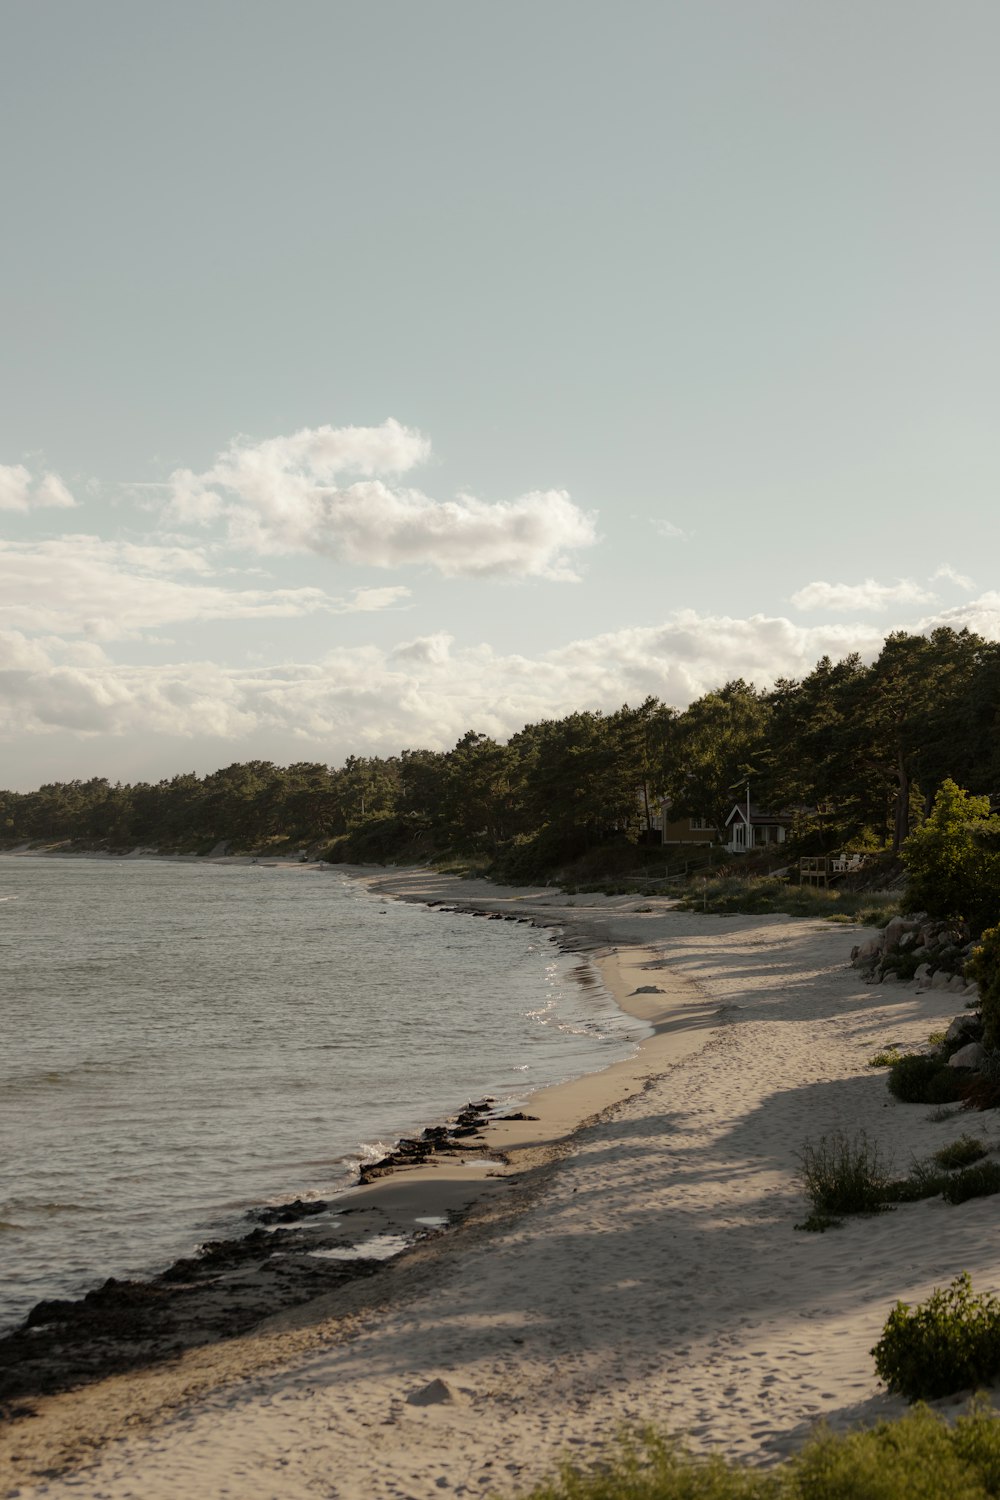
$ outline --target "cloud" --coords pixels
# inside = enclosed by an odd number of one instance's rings
[[[77,506],[77,502],[59,476],[46,471],[37,481],[23,464],[11,465],[0,465],[0,511],[23,512],[39,508],[71,508]]]
[[[945,626],[957,631],[965,629],[991,640],[1000,639],[1000,592],[990,591],[981,595],[978,599],[944,610],[919,622],[917,629],[923,633],[939,626]]]
[[[410,594],[405,586],[356,590],[347,598],[337,598],[316,587],[280,589],[226,587],[215,580],[213,564],[203,549],[174,545],[163,547],[105,541],[95,536],[77,535],[40,542],[17,543],[0,540],[0,626],[61,637],[79,635],[105,641],[128,638],[154,628],[203,621],[289,618],[318,613],[343,614],[381,610],[398,604]],[[189,581],[175,575],[186,573],[195,576]]]
[[[881,584],[873,579],[869,579],[859,585],[833,584],[823,581],[811,582],[791,596],[790,602],[799,610],[826,610],[846,613],[853,611],[880,612],[898,604],[932,602],[935,596],[909,579],[902,579],[893,584]]]
[[[90,754],[96,774],[167,775],[200,757],[202,770],[213,769],[216,757],[234,759],[266,755],[285,762],[306,757],[339,762],[351,753],[396,754],[405,747],[449,748],[470,727],[504,739],[526,723],[587,708],[609,710],[652,694],[677,707],[739,675],[766,688],[779,677],[803,677],[826,653],[837,659],[855,651],[872,661],[881,648],[885,630],[869,621],[804,626],[781,616],[734,617],[676,610],[657,625],[628,628],[584,638],[532,656],[497,652],[488,644],[460,645],[450,633],[440,632],[403,640],[394,647],[338,646],[313,661],[232,667],[188,659],[164,665],[116,663],[92,640],[30,639],[24,630],[0,628],[0,738],[26,747],[38,736],[69,736],[75,744],[65,758],[79,768],[81,738],[101,741]],[[915,630],[965,626],[1000,640],[1000,592],[921,619]],[[21,785],[36,785],[33,760],[26,760]]]
[[[222,522],[233,544],[266,555],[310,550],[348,563],[384,568],[433,567],[446,576],[539,577],[560,581],[577,580],[568,553],[596,542],[595,523],[561,490],[532,491],[513,500],[489,503],[464,493],[444,502],[385,479],[402,474],[430,457],[430,443],[423,435],[390,419],[377,427],[319,428],[257,442],[237,438],[206,471],[176,470],[170,477],[170,509],[175,519],[185,524]]]
[[[665,518],[650,518],[650,524],[661,537],[668,539],[685,539],[691,534]]]
[[[801,627],[781,618],[709,616],[686,610],[673,613],[660,626],[632,628],[583,639],[533,657],[497,653],[489,645],[460,646],[445,632],[407,640],[388,650],[369,645],[337,647],[315,662],[231,668],[200,662],[139,666],[68,660],[64,643],[28,643],[7,631],[7,647],[0,641],[0,731],[12,736],[64,730],[74,734],[136,737],[147,749],[150,737],[225,741],[218,754],[259,753],[263,743],[279,758],[296,759],[304,751],[337,761],[352,752],[397,753],[406,746],[449,747],[470,727],[504,738],[528,722],[588,707],[610,709],[652,694],[679,706],[734,675],[752,678],[762,685],[781,675],[803,675],[823,653],[878,652],[882,634],[869,626]],[[176,768],[177,751],[159,744],[159,775]]]
[[[966,591],[971,592],[975,587],[973,580],[966,575],[959,573],[949,564],[941,564],[931,577],[931,582],[941,579],[946,579]]]

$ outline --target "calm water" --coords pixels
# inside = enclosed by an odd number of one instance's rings
[[[245,1231],[244,1211],[252,1204],[334,1192],[348,1185],[360,1158],[484,1093],[517,1100],[546,1083],[596,1070],[629,1053],[640,1032],[597,983],[580,984],[579,963],[529,926],[480,920],[381,899],[337,872],[261,866],[0,857],[0,1330],[10,1326],[41,1296],[77,1294],[107,1276],[155,1272],[208,1237]]]

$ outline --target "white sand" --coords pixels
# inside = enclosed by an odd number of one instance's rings
[[[827,1131],[862,1127],[895,1156],[897,1170],[969,1130],[1000,1144],[995,1115],[963,1115],[934,1124],[926,1107],[897,1105],[866,1059],[888,1041],[919,1042],[956,1012],[956,998],[901,985],[869,987],[846,965],[858,929],[778,918],[714,918],[670,912],[662,902],[577,897],[569,910],[544,891],[510,899],[618,945],[605,970],[620,995],[650,983],[667,992],[626,1001],[648,1006],[658,1034],[637,1059],[541,1100],[539,1125],[521,1124],[520,1178],[497,1184],[480,1218],[387,1270],[387,1303],[354,1321],[321,1323],[316,1305],[274,1322],[260,1348],[274,1368],[253,1371],[254,1340],[240,1340],[173,1368],[39,1403],[40,1416],[16,1426],[0,1454],[19,1453],[20,1496],[82,1494],[100,1500],[232,1497],[236,1500],[345,1500],[513,1493],[552,1469],[562,1454],[590,1457],[625,1423],[657,1422],[705,1449],[766,1463],[796,1447],[820,1415],[839,1428],[904,1409],[879,1390],[869,1352],[895,1299],[918,1300],[965,1268],[980,1289],[1000,1290],[996,1197],[951,1207],[935,1199],[819,1235],[794,1232],[807,1209],[796,1179],[795,1152]],[[115,1440],[51,1480],[22,1477],[74,1445],[87,1422],[112,1432]],[[539,1143],[616,1097],[627,1100],[575,1134],[553,1161]],[[403,874],[381,888],[455,895],[456,885]],[[437,1377],[449,1383],[455,1402],[417,1407],[406,1399]],[[129,1404],[161,1414],[128,1427]],[[483,888],[482,904],[499,904],[496,891]]]

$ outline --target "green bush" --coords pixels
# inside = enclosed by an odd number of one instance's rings
[[[971,796],[949,778],[939,788],[930,816],[905,842],[901,854],[907,870],[906,904],[910,910],[925,910],[932,917],[967,922],[974,934],[981,932],[1000,916],[1000,818],[990,816],[988,796]]]
[[[772,1470],[726,1464],[719,1458],[697,1459],[676,1443],[649,1431],[620,1443],[591,1468],[583,1470],[565,1464],[558,1477],[533,1488],[522,1500],[990,1500],[1000,1494],[1000,1424],[988,1403],[977,1402],[952,1425],[928,1407],[918,1404],[901,1419],[878,1423],[874,1428],[836,1435],[822,1428],[807,1441],[799,1454]]]
[[[952,1204],[959,1204],[975,1197],[994,1195],[1000,1191],[1000,1164],[993,1162],[982,1162],[969,1167],[950,1178],[942,1193],[946,1201]]]
[[[960,1095],[960,1082],[954,1070],[938,1057],[918,1053],[904,1055],[891,1064],[888,1079],[889,1090],[899,1101],[907,1103],[946,1104],[957,1100]]]
[[[941,1167],[950,1171],[967,1167],[980,1160],[988,1154],[988,1147],[981,1139],[964,1134],[953,1142],[934,1153],[934,1161]]]
[[[961,1273],[946,1289],[936,1289],[926,1303],[913,1308],[900,1300],[891,1312],[878,1343],[872,1350],[877,1374],[890,1390],[911,1400],[936,1399],[969,1387],[990,1383],[1000,1372],[1000,1304],[995,1297],[974,1294],[968,1272]]]
[[[890,1182],[889,1163],[883,1160],[878,1147],[862,1130],[852,1137],[837,1132],[823,1137],[814,1145],[807,1142],[798,1155],[800,1179],[817,1215],[828,1219],[850,1214],[874,1213],[880,1211]]]
[[[989,1051],[1000,1047],[1000,924],[985,930],[966,967],[966,976],[977,983],[979,991],[979,1001],[984,1027],[983,1045]]]
[[[867,1066],[874,1069],[893,1066],[901,1058],[901,1054],[897,1046],[893,1045],[875,1053],[869,1060]]]
[[[893,1182],[888,1186],[885,1197],[887,1201],[895,1203],[915,1202],[942,1194],[952,1179],[946,1170],[928,1163],[915,1161],[907,1177]]]

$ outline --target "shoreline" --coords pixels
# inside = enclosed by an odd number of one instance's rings
[[[638,966],[655,955],[636,949],[630,974],[586,932],[536,909],[512,912],[479,899],[448,906],[471,916],[504,916],[531,924],[569,954],[579,953],[593,963],[618,1008],[650,1029],[630,1057],[572,1078],[525,1091],[523,1106],[512,1113],[483,1113],[467,1145],[453,1138],[416,1164],[398,1156],[401,1139],[382,1162],[362,1164],[359,1181],[296,1214],[281,1203],[248,1210],[253,1227],[235,1238],[206,1241],[201,1251],[141,1280],[99,1280],[82,1296],[41,1299],[0,1341],[0,1417],[24,1413],[25,1403],[57,1397],[104,1380],[155,1371],[166,1360],[249,1333],[256,1325],[334,1295],[434,1236],[450,1234],[478,1201],[503,1194],[523,1173],[541,1167],[586,1119],[627,1098],[652,1067],[668,1065],[680,1056],[678,1039],[664,1036],[668,1023],[664,994],[630,996],[643,977]],[[380,899],[397,898],[392,879],[380,868],[330,867],[364,885]],[[281,1282],[259,1265],[264,1251],[283,1260]],[[442,902],[405,891],[398,896],[434,909]],[[322,1281],[315,1261],[322,1256],[338,1262]],[[423,1137],[439,1136],[443,1126],[426,1127]],[[224,863],[252,863],[251,858],[221,857]],[[673,1032],[686,1022],[670,1017]],[[669,997],[677,1010],[680,994]]]
[[[805,1209],[794,1158],[804,1140],[838,1128],[864,1128],[899,1160],[935,1149],[969,1128],[969,1116],[934,1124],[923,1108],[894,1103],[866,1059],[889,1040],[920,1041],[952,1011],[945,993],[866,985],[847,964],[852,928],[784,917],[720,918],[675,912],[656,898],[567,898],[550,889],[507,894],[426,871],[366,871],[381,894],[484,907],[505,902],[551,926],[570,924],[569,943],[600,950],[624,1001],[661,1011],[632,1076],[627,1062],[554,1089],[548,1117],[499,1127],[524,1131],[516,1174],[488,1180],[455,1229],[431,1237],[366,1281],[269,1319],[248,1335],[184,1355],[167,1365],[40,1402],[39,1416],[0,1435],[22,1497],[43,1473],[45,1496],[68,1496],[83,1480],[105,1500],[170,1500],[178,1493],[270,1500],[277,1468],[283,1500],[366,1500],[515,1491],[554,1469],[561,1455],[596,1457],[619,1426],[649,1422],[686,1435],[695,1449],[770,1464],[797,1446],[820,1416],[836,1430],[903,1412],[904,1403],[879,1391],[869,1352],[895,1299],[918,1300],[965,1268],[983,1290],[1000,1287],[994,1205],[986,1198],[954,1208],[932,1199],[819,1236],[793,1232]],[[1000,1150],[998,1121],[975,1115],[976,1130]],[[360,1192],[416,1188],[403,1174]]]

